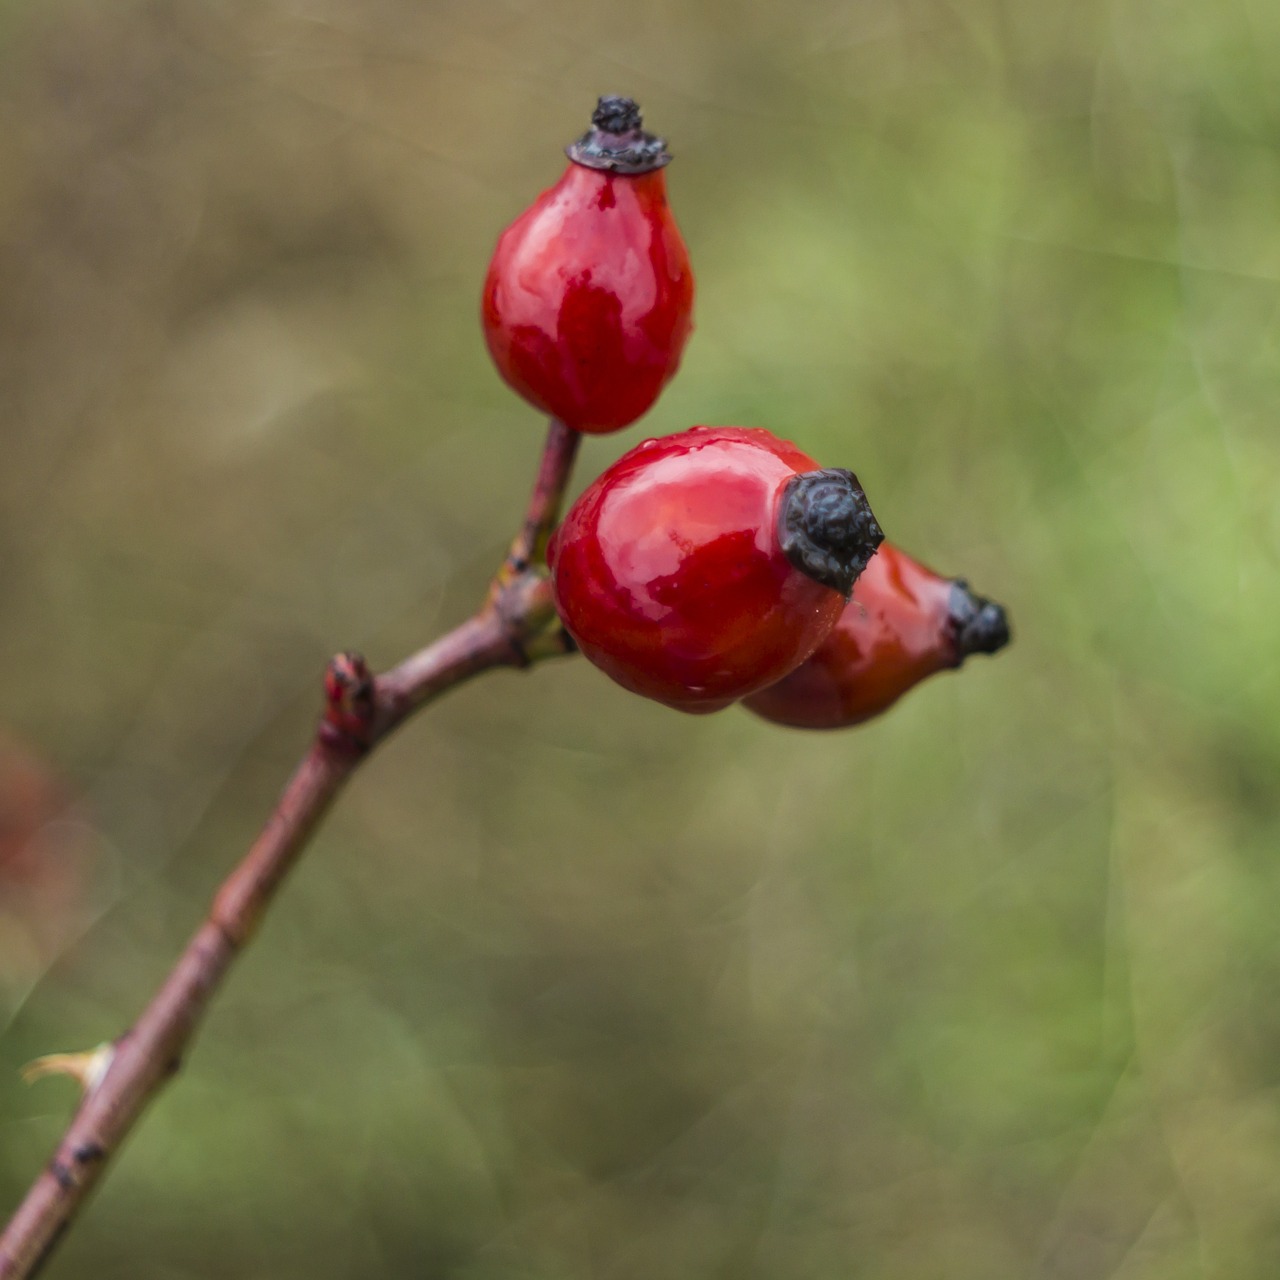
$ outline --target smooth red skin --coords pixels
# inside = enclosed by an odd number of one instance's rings
[[[854,585],[853,593],[836,626],[808,660],[776,684],[743,700],[746,707],[772,722],[803,728],[839,728],[859,724],[885,711],[916,684],[934,673],[959,666],[962,660],[950,618],[951,580],[941,577],[894,546],[884,542]]]
[[[676,370],[692,326],[693,278],[686,249],[668,205],[663,170],[633,176],[612,174],[572,163],[558,183],[543,194],[501,235],[484,285],[482,315],[485,338],[501,376],[527,401],[582,433],[606,433],[625,427],[647,412]]]
[[[556,604],[565,625],[589,660],[626,688],[680,710],[698,713],[715,711],[778,680],[804,660],[828,634],[844,609],[845,597],[793,567],[778,546],[778,516],[782,490],[792,475],[817,468],[811,458],[760,428],[698,427],[677,435],[644,442],[603,473],[579,498],[558,530],[550,550]]]

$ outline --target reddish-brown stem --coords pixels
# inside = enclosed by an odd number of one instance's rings
[[[142,1015],[115,1044],[111,1063],[98,1085],[89,1090],[49,1164],[40,1175],[0,1239],[0,1277],[24,1277],[35,1274],[102,1173],[106,1163],[165,1080],[177,1070],[183,1052],[236,953],[249,937],[282,879],[354,765],[355,757],[344,758],[317,741],[298,767],[261,835],[219,892],[209,914]]]
[[[576,452],[577,436],[553,421],[524,526],[480,613],[380,677],[372,677],[359,654],[340,653],[331,663],[325,679],[326,710],[315,737],[255,843],[219,889],[206,918],[139,1019],[112,1045],[106,1072],[88,1083],[82,1101],[51,1159],[0,1236],[0,1280],[26,1280],[40,1269],[150,1101],[178,1068],[206,1010],[237,954],[251,939],[279,887],[338,793],[365,755],[417,709],[478,673],[498,667],[523,667],[540,658],[572,649],[556,622],[548,581],[536,564],[556,519]]]
[[[519,573],[531,564],[544,558],[548,541],[558,518],[565,490],[579,447],[581,435],[556,418],[551,418],[541,463],[521,530],[512,545],[507,562],[507,572]]]

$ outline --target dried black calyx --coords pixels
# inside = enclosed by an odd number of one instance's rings
[[[626,133],[640,130],[644,122],[638,104],[630,98],[613,95],[600,97],[597,106],[592,116],[592,123],[598,129],[605,132],[616,134]]]
[[[1005,608],[995,602],[975,594],[964,579],[957,579],[952,583],[949,601],[949,615],[957,650],[959,661],[974,653],[994,654],[1007,645],[1012,637]]]
[[[853,472],[842,469],[823,469],[796,475],[788,482],[782,500],[779,532],[782,549],[793,565],[812,578],[848,597],[857,579],[885,537]]]
[[[672,158],[666,147],[665,140],[644,131],[640,108],[633,99],[613,95],[600,98],[592,117],[593,128],[565,150],[571,161],[586,167],[629,175],[639,175],[665,166]]]

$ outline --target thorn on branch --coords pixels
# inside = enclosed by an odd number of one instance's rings
[[[84,1094],[92,1092],[101,1081],[110,1065],[115,1053],[114,1044],[104,1043],[93,1050],[74,1053],[53,1054],[40,1057],[22,1068],[23,1079],[29,1084],[47,1076],[64,1075],[77,1080]]]
[[[337,655],[330,661],[325,677],[326,709],[319,733],[322,742],[332,750],[346,754],[363,755],[372,745],[376,707],[374,678],[363,656],[355,652],[349,651]]]

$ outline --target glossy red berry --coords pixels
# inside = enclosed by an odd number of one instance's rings
[[[779,682],[744,699],[744,705],[767,720],[802,728],[835,728],[856,725],[883,712],[920,681],[937,672],[959,666],[970,653],[994,653],[1008,643],[1010,632],[1004,608],[973,594],[966,582],[939,576],[887,542],[873,556],[834,629],[807,660]]]
[[[852,472],[817,469],[813,459],[761,428],[697,427],[677,435],[645,442],[610,467],[579,497],[551,542],[550,555],[556,605],[566,627],[586,656],[625,688],[692,713],[714,711],[781,678],[814,651],[840,617],[853,582],[883,536]]]
[[[572,162],[558,183],[540,196],[500,237],[484,284],[482,314],[486,342],[501,375],[527,401],[580,432],[603,433],[626,427],[647,411],[676,371],[690,331],[694,282],[686,249],[667,202],[663,167],[670,159],[663,140],[643,132],[639,108],[628,98],[601,98],[593,116],[594,128],[567,150]]]

